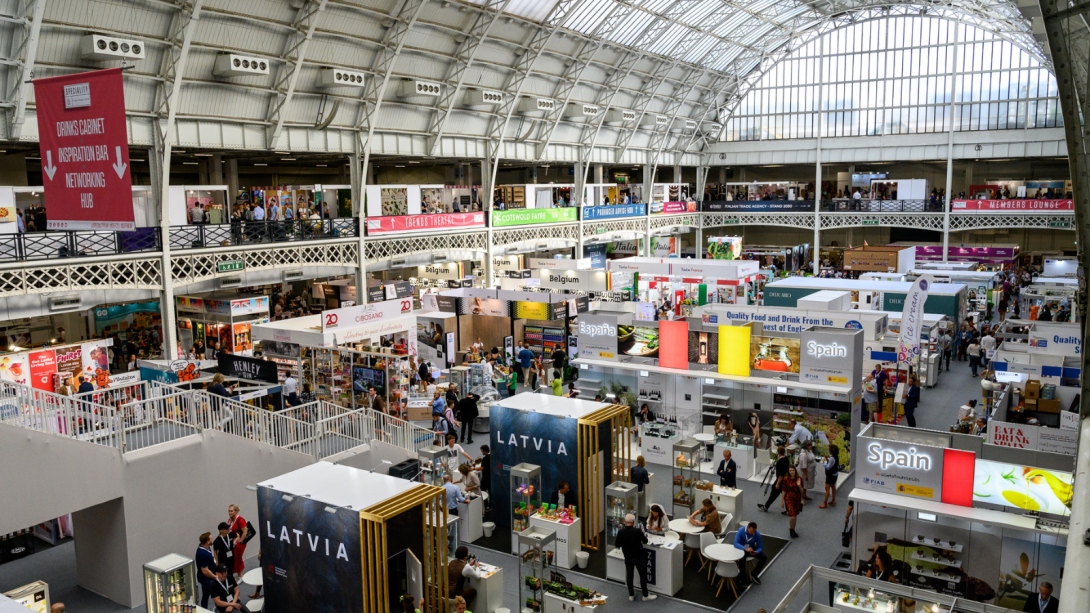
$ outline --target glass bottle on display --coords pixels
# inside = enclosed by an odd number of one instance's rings
[[[672,451],[672,493],[673,511],[676,516],[679,507],[686,510],[685,515],[691,514],[695,502],[694,483],[700,480],[699,468],[700,456],[703,444],[691,439],[683,439],[673,444]]]
[[[514,533],[521,532],[529,527],[530,517],[541,507],[541,468],[534,464],[522,463],[510,468],[510,497],[512,508],[511,528]]]
[[[427,484],[441,487],[444,482],[444,475],[451,474],[449,469],[450,453],[447,447],[442,447],[433,445],[423,448],[418,452],[421,466],[422,481]]]
[[[192,559],[176,554],[170,554],[143,565],[147,613],[184,613],[193,611],[196,607],[196,592],[194,588],[195,574],[195,565]]]
[[[627,514],[638,515],[638,489],[635,484],[619,481],[615,481],[606,487],[606,554],[610,555],[612,551],[616,549],[615,542],[617,534],[625,524],[625,518]]]
[[[546,571],[553,566],[556,556],[556,539],[554,531],[537,527],[517,534],[519,592],[519,611],[527,610],[537,613],[541,613],[544,609],[546,585],[551,579],[551,575],[547,576]]]

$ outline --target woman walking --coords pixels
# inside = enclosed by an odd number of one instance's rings
[[[981,363],[981,347],[979,339],[975,336],[970,340],[966,351],[969,359],[969,364],[974,378],[978,376],[977,370]]]
[[[794,538],[798,538],[798,534],[795,530],[797,518],[802,508],[803,486],[803,482],[796,467],[791,466],[781,485],[783,494],[781,505],[785,509],[785,513],[789,518],[790,537]]]
[[[824,508],[836,505],[836,487],[839,471],[839,448],[835,445],[829,445],[829,454],[822,458],[822,463],[825,473],[825,496],[823,501],[819,508]]]

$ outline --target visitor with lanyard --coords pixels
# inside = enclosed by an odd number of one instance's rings
[[[875,559],[875,563],[867,573],[867,577],[879,581],[898,583],[893,571],[893,561],[891,555],[883,548],[877,552]]]
[[[734,547],[743,551],[748,556],[753,558],[756,562],[750,571],[748,580],[760,586],[759,574],[762,568],[767,564],[768,558],[763,552],[763,541],[755,522],[750,522],[746,528],[737,530],[734,541]],[[737,562],[741,568],[743,577],[746,573],[745,557]]]
[[[213,585],[216,578],[215,572],[216,566],[215,554],[213,550],[211,533],[207,532],[200,535],[198,549],[195,555],[195,562],[197,569],[197,580],[200,586],[202,596],[200,604],[202,608],[207,609]]]
[[[216,569],[216,577],[211,586],[213,604],[215,605],[217,613],[231,613],[242,611],[242,607],[239,601],[239,590],[236,581],[230,576],[226,565],[221,564]]]
[[[221,522],[218,526],[219,535],[213,540],[213,549],[216,555],[217,565],[225,567],[232,570],[234,566],[234,548],[230,534],[230,525],[226,522]]]

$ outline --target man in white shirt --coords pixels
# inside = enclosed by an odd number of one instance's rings
[[[862,197],[861,192],[857,189],[853,192],[853,196],[852,196],[854,200],[860,200]]]
[[[274,200],[272,204],[269,209],[269,221],[276,221],[280,220],[280,207],[278,203]]]
[[[996,350],[996,340],[989,331],[980,341],[981,351],[981,361],[985,369],[987,368],[989,363],[988,356],[988,352]]]
[[[813,437],[809,430],[796,420],[792,419],[790,422],[792,427],[793,432],[788,441],[788,443],[798,443],[800,446],[807,441],[812,440]]]
[[[253,210],[253,221],[265,221],[265,210],[260,204],[256,204]]]
[[[195,202],[193,206],[190,210],[190,219],[192,224],[202,224],[204,221],[204,211],[200,206],[199,202]]]
[[[299,403],[299,399],[297,394],[298,388],[298,384],[293,375],[289,374],[283,385],[283,393],[288,402],[289,406],[297,406]]]
[[[456,442],[457,438],[455,434],[448,433],[446,438],[447,442],[447,446],[446,451],[447,455],[446,462],[449,473],[453,474],[458,472],[458,467],[460,460],[460,456],[465,458],[472,464],[473,458],[467,454],[461,446]]]

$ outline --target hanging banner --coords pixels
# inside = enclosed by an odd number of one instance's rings
[[[492,211],[492,226],[497,227],[536,224],[568,222],[578,221],[577,213],[578,209],[571,207],[565,208],[541,209],[527,209],[500,211]]]
[[[36,352],[30,352],[29,359],[30,383],[34,388],[48,392],[54,392],[53,375],[56,371],[56,359],[54,350],[43,350]]]
[[[904,301],[904,307],[902,315],[901,333],[898,352],[898,362],[919,366],[920,344],[924,314],[924,305],[927,299],[928,291],[933,279],[932,275],[923,275],[914,282]]]
[[[367,217],[366,222],[367,234],[371,235],[395,232],[404,232],[424,230],[469,228],[474,227],[482,227],[486,224],[483,211],[474,213],[453,213],[380,217]]]
[[[45,204],[48,213],[47,230],[134,230],[135,226],[123,81],[121,69],[115,68],[34,80],[35,99],[41,157]]]
[[[224,353],[218,356],[218,372],[226,377],[234,377],[254,381],[261,381],[274,384],[278,384],[276,362]]]
[[[408,313],[412,313],[412,299],[406,298],[324,311],[321,313],[322,333],[342,329],[377,321],[384,321]]]
[[[89,342],[81,345],[81,369],[85,380],[93,384],[96,390],[110,387],[110,362],[107,347],[112,346],[112,339]]]
[[[955,211],[962,210],[987,211],[1074,211],[1073,200],[1069,199],[1046,200],[1042,199],[1015,199],[1013,200],[953,200],[951,209]]]

